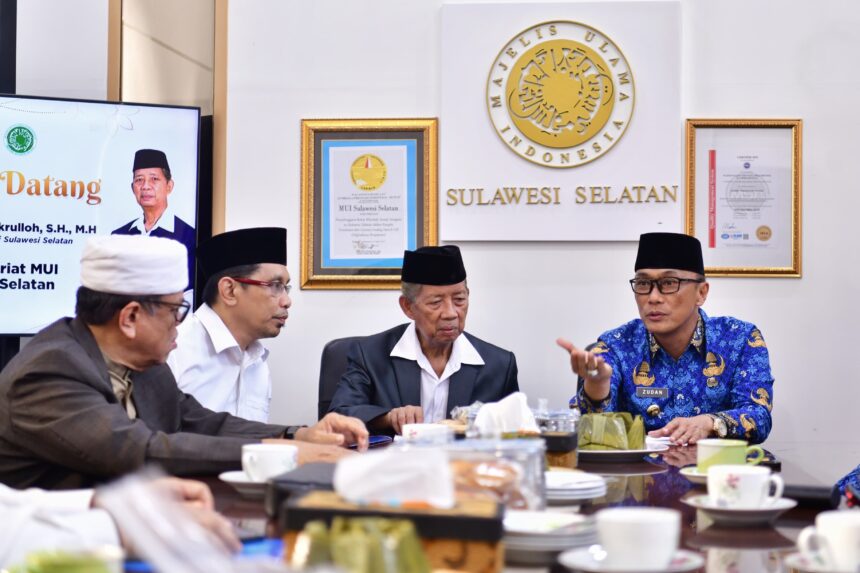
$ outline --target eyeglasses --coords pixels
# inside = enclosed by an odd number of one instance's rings
[[[278,280],[274,281],[263,281],[241,277],[230,277],[231,279],[243,284],[263,286],[268,288],[271,296],[278,297],[283,293],[289,295],[292,289],[292,285],[283,282]]]
[[[173,303],[165,301],[151,300],[143,304],[152,304],[171,307],[173,311],[174,317],[177,323],[181,323],[186,317],[191,307],[190,303],[187,300],[180,303]]]
[[[650,294],[655,284],[661,294],[672,294],[678,292],[683,282],[701,283],[705,282],[704,279],[692,279],[672,277],[665,277],[658,279],[633,278],[629,282],[635,294]]]

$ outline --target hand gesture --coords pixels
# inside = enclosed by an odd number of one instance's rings
[[[694,444],[699,440],[709,437],[713,429],[713,419],[707,414],[691,417],[677,417],[672,420],[662,428],[648,432],[651,437],[670,437],[673,443],[681,445]]]
[[[564,349],[569,353],[572,371],[587,382],[595,382],[599,383],[608,382],[612,373],[612,367],[604,361],[602,357],[594,353],[577,348],[573,343],[563,338],[559,338],[556,342],[560,347]]]

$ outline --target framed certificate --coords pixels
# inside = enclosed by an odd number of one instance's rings
[[[801,157],[802,121],[798,119],[783,120],[727,119],[688,119],[686,123],[686,232],[702,241],[706,274],[713,276],[768,276],[801,277]]]
[[[302,120],[302,228],[301,287],[311,289],[399,289],[403,251],[437,244],[437,119],[342,119],[338,120]]]

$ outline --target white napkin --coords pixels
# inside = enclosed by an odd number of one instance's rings
[[[449,508],[454,506],[454,486],[447,453],[441,450],[426,448],[411,450],[401,450],[393,448],[387,448],[381,451],[368,452],[364,454],[344,457],[337,462],[334,475],[334,489],[344,499],[357,504],[378,503],[389,505],[401,505],[405,502],[425,502],[435,507]]]
[[[499,433],[520,431],[533,432],[539,432],[534,416],[528,405],[526,395],[521,392],[516,392],[495,403],[484,404],[479,410],[475,420],[475,427],[482,436],[487,436]]]

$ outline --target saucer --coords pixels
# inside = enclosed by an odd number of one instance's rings
[[[218,477],[222,481],[232,486],[242,496],[248,498],[264,498],[267,482],[257,482],[251,479],[244,471],[239,470],[237,471],[229,471],[221,473]]]
[[[507,510],[503,522],[505,532],[509,534],[544,535],[567,535],[577,533],[584,528],[594,528],[592,520],[580,514],[551,511],[521,510]]]
[[[696,466],[685,466],[679,470],[679,473],[691,482],[695,484],[702,485],[707,485],[707,473],[699,472]]]
[[[683,503],[703,511],[717,524],[725,526],[741,527],[772,524],[780,514],[796,506],[798,501],[788,498],[780,498],[770,505],[758,508],[730,508],[713,506],[707,494],[703,494],[681,499]]]
[[[633,569],[622,569],[610,568],[603,561],[607,555],[598,544],[588,547],[569,550],[561,554],[558,559],[561,564],[569,569],[591,573],[679,573],[697,570],[703,567],[705,563],[703,557],[697,553],[685,550],[677,550],[667,568],[657,570]]]
[[[800,553],[793,553],[786,556],[783,561],[784,565],[791,570],[795,570],[804,573],[837,573],[821,568],[819,564],[815,563],[814,560]]]
[[[593,499],[603,497],[606,493],[606,480],[602,476],[575,470],[568,471],[545,471],[546,498],[548,502],[566,503]]]

